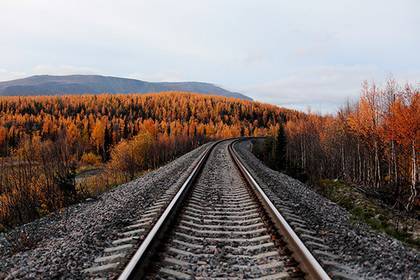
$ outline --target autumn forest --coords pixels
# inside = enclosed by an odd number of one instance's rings
[[[355,186],[361,186],[381,194],[381,198],[385,200],[394,208],[410,211],[419,204],[418,189],[419,183],[420,121],[420,90],[408,85],[400,86],[393,80],[389,80],[384,88],[364,82],[362,86],[360,99],[355,104],[347,103],[334,115],[321,116],[316,114],[305,114],[293,119],[289,119],[282,127],[276,138],[266,142],[266,146],[260,149],[260,157],[266,160],[274,168],[281,166],[280,170],[288,171],[304,180],[317,181],[323,178],[334,178],[343,180]]]
[[[0,99],[0,149],[1,155],[0,168],[5,171],[0,174],[0,222],[5,228],[28,221],[115,185],[131,180],[143,171],[154,168],[210,140],[241,136],[260,136],[273,134],[279,122],[283,121],[290,115],[299,115],[300,113],[282,109],[275,106],[221,97],[200,95],[176,92],[145,95],[95,95],[52,97],[8,97]],[[100,167],[101,173],[88,180],[83,180],[85,184],[76,184],[76,174],[85,167]]]
[[[356,185],[381,190],[388,194],[388,200],[398,208],[410,211],[418,204],[417,188],[419,183],[418,164],[420,133],[420,99],[419,90],[409,85],[401,86],[390,80],[384,89],[368,83],[363,84],[360,100],[353,104],[346,104],[334,115],[322,115],[285,109],[272,105],[236,99],[179,92],[169,92],[156,94],[94,95],[69,96],[7,97],[0,98],[0,167],[2,171],[0,177],[0,230],[24,223],[86,198],[94,196],[111,187],[133,179],[145,171],[156,168],[206,142],[217,139],[244,136],[269,136],[265,148],[259,151],[261,157],[270,162],[272,167],[299,173],[312,181],[324,178],[339,178]],[[82,174],[94,174],[83,178]]]

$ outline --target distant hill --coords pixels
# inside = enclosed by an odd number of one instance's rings
[[[242,94],[226,90],[213,84],[200,82],[149,82],[133,79],[94,75],[72,75],[62,76],[38,75],[26,78],[3,82],[0,82],[0,96],[22,96],[45,95],[57,95],[80,94],[90,93],[94,94],[107,93],[146,93],[168,91],[183,91],[239,98],[241,99],[252,100],[251,98]]]

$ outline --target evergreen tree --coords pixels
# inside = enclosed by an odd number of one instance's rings
[[[274,159],[275,157],[275,163],[278,170],[283,171],[286,169],[287,165],[286,153],[287,139],[283,124],[281,122],[280,125],[276,139],[275,154]]]

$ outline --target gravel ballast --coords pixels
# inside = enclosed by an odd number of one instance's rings
[[[119,231],[131,221],[136,218],[140,217],[146,208],[159,198],[162,193],[171,186],[180,187],[193,168],[195,162],[208,146],[208,143],[194,150],[156,170],[150,172],[135,180],[117,187],[101,195],[95,199],[71,206],[63,210],[17,228],[0,236],[0,279],[49,279],[53,278],[70,279],[78,279],[83,278],[83,270],[91,266],[94,260],[105,248],[110,246],[110,242],[117,237]],[[16,249],[17,245],[23,248]]]
[[[111,246],[111,242],[117,238],[122,229],[144,213],[169,187],[180,186],[193,168],[196,161],[208,145],[204,145],[172,162],[133,181],[122,185],[101,195],[95,199],[71,206],[41,219],[19,227],[5,234],[0,234],[0,279],[76,279],[87,278],[82,271],[94,265],[94,259],[103,254],[104,249]],[[373,231],[366,225],[353,222],[348,212],[334,203],[318,194],[301,182],[267,167],[250,152],[250,141],[244,141],[235,146],[253,176],[262,187],[270,190],[270,195],[288,202],[289,207],[293,208],[293,215],[299,216],[324,243],[334,255],[339,256],[337,262],[351,268],[351,274],[362,279],[420,279],[419,252],[384,234]],[[209,169],[209,174],[215,170]]]
[[[309,187],[297,180],[267,167],[249,151],[252,143],[248,140],[237,144],[236,149],[245,162],[252,175],[261,186],[270,189],[278,198],[292,202],[293,212],[308,224],[324,242],[335,255],[339,256],[338,262],[351,268],[353,275],[365,279],[419,279],[420,275],[419,254],[418,250],[406,246],[401,242],[381,233],[371,230],[367,225],[351,221],[349,212],[314,191]]]
[[[250,193],[246,184],[228,153],[228,140],[220,143],[215,147],[193,187],[189,196],[174,227],[165,237],[165,245],[161,245],[163,249],[157,254],[161,256],[159,261],[149,266],[156,268],[156,273],[144,279],[283,279],[296,275],[297,270],[289,254],[282,246],[274,244],[270,234],[270,229],[264,223],[264,216],[257,202]]]

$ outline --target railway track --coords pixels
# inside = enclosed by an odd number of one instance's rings
[[[204,154],[188,178],[150,229],[143,241],[119,277],[120,280],[129,279],[194,279],[225,278],[288,279],[292,278],[329,279],[328,275],[307,249],[251,176],[232,147],[235,141],[220,141],[211,146]]]

